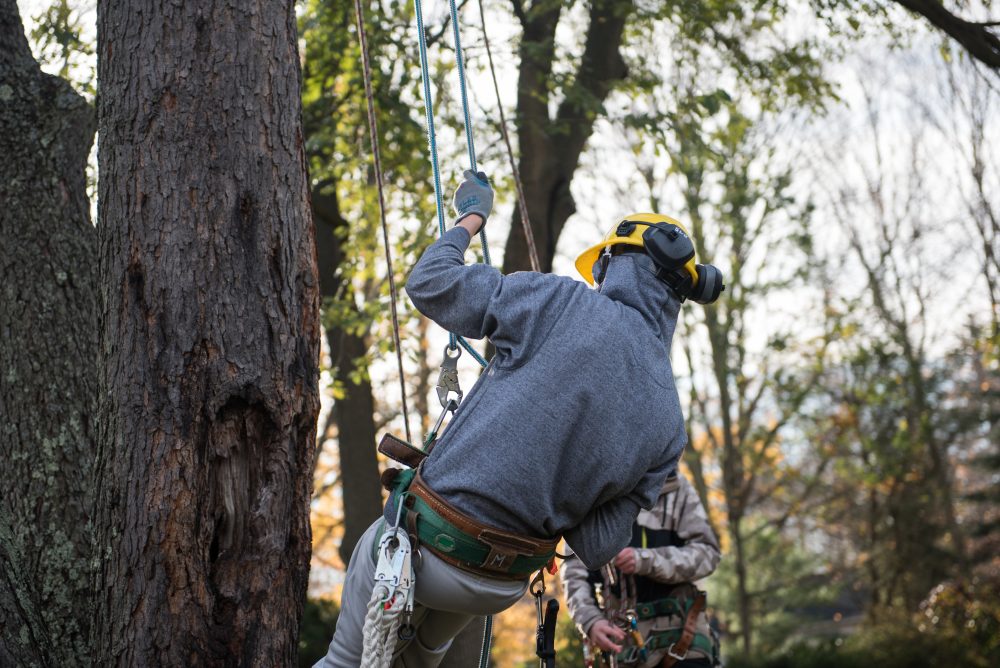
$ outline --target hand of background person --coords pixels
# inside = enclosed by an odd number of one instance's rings
[[[477,215],[480,219],[476,233],[483,226],[491,213],[494,197],[494,193],[485,173],[481,171],[477,173],[467,169],[463,174],[464,179],[455,192],[453,202],[453,207],[457,215],[456,224],[461,224],[466,218]]]
[[[624,640],[626,636],[625,632],[604,619],[599,619],[590,629],[588,635],[591,642],[602,650],[612,652],[621,652],[623,648],[621,644],[615,644]]]
[[[637,569],[637,556],[634,548],[626,547],[615,557],[614,564],[620,571],[626,574],[635,574]]]

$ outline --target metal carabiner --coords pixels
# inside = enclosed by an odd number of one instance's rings
[[[457,405],[461,402],[464,395],[459,383],[457,367],[458,360],[461,356],[463,350],[457,346],[453,349],[455,353],[453,357],[451,347],[446,345],[443,355],[443,360],[440,369],[436,391],[442,407],[446,409],[450,401],[455,401]],[[451,392],[457,395],[457,399],[448,399]]]
[[[411,548],[409,539],[405,532],[393,532],[387,531],[383,536],[378,546],[378,558],[374,580],[378,584],[384,584],[392,595],[397,589],[406,592],[412,588],[412,579]]]

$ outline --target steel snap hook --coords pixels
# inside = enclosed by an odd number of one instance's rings
[[[453,393],[458,396],[454,400],[456,404],[461,402],[464,395],[459,383],[457,367],[458,360],[462,354],[462,349],[456,346],[453,350],[450,345],[446,345],[436,387],[437,394],[442,407],[446,408],[449,404],[449,395]]]

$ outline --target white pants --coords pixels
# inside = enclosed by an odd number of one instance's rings
[[[500,613],[523,597],[529,579],[514,581],[491,578],[470,573],[452,566],[425,549],[420,549],[420,557],[415,557],[415,605],[412,622],[416,629],[416,636],[409,642],[397,641],[394,668],[436,668],[450,647],[453,640],[474,617]],[[373,590],[376,564],[373,554],[383,520],[379,519],[369,527],[356,546],[348,566],[337,626],[327,654],[314,668],[359,668],[363,645],[363,625],[369,599]]]

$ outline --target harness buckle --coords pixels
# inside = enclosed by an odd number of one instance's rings
[[[457,364],[463,350],[457,346],[453,349],[446,345],[443,355],[443,360],[440,369],[436,390],[441,406],[446,409],[452,400],[457,404],[461,402],[464,395],[458,380]],[[455,393],[458,397],[453,400],[448,398],[451,393]]]
[[[624,649],[616,658],[619,658],[622,663],[633,663],[639,660],[639,647],[631,646]]]
[[[673,649],[676,643],[671,643],[667,650],[667,654],[678,661],[684,661],[689,651],[687,650],[681,655],[674,653]]]

